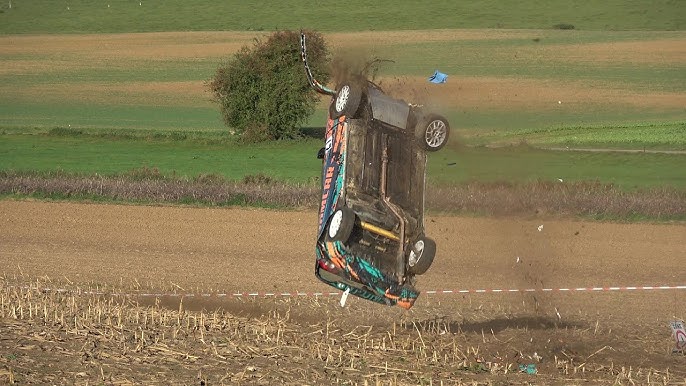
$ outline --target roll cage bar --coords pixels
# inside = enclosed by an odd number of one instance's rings
[[[305,34],[301,32],[301,56],[306,72],[309,84],[318,92],[326,95],[333,96],[337,93],[333,90],[323,85],[316,80],[313,75],[311,71],[307,61],[306,46],[306,39]]]

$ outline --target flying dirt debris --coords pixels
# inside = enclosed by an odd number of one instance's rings
[[[301,54],[309,83],[318,92],[331,97],[325,135],[325,145],[318,155],[322,160],[322,196],[319,214],[319,228],[316,249],[315,275],[321,280],[338,289],[365,299],[388,305],[398,305],[409,310],[420,293],[414,286],[417,276],[426,272],[432,264],[436,251],[436,243],[425,235],[424,222],[424,203],[426,151],[439,151],[447,143],[450,131],[449,123],[444,117],[424,111],[421,107],[390,97],[377,85],[360,74],[348,74],[333,91],[315,80],[307,63],[306,36],[301,33]]]

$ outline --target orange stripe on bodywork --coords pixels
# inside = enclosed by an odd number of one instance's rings
[[[392,295],[394,294],[389,293],[389,290],[386,290],[385,295],[388,298],[395,301],[398,306],[405,309],[410,309],[413,305],[414,301],[408,301],[410,300],[400,298],[400,296]]]
[[[329,120],[328,119],[325,133],[325,137],[326,137],[330,136],[334,125],[334,121],[333,120]]]
[[[333,242],[327,242],[326,244],[329,255],[333,264],[342,269],[344,268],[344,263],[338,251],[335,247]]]
[[[394,295],[390,293],[388,289],[387,289],[385,293],[385,296],[390,299],[393,300],[397,301],[401,298],[398,296]]]
[[[336,135],[334,139],[333,148],[333,152],[335,153],[340,151],[343,142],[344,134],[344,130],[345,132],[343,125],[345,124],[345,120],[342,116],[339,120],[338,130],[336,131]]]
[[[403,300],[400,300],[396,302],[397,303],[395,304],[404,309],[409,309],[413,306],[413,302],[411,302]]]

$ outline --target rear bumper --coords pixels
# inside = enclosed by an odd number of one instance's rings
[[[408,283],[398,283],[394,276],[386,274],[366,260],[350,252],[342,243],[334,241],[320,241],[316,245],[317,261],[315,267],[315,275],[324,282],[342,291],[349,289],[350,293],[359,297],[379,303],[391,306],[396,305],[406,309],[411,308],[419,295],[418,291]],[[328,263],[332,263],[335,268],[329,271],[323,267]]]

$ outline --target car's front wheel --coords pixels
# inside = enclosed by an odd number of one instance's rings
[[[428,151],[437,151],[444,147],[448,140],[450,132],[450,127],[446,118],[436,114],[429,114],[419,121],[415,129],[415,139],[417,140],[421,147]]]
[[[362,96],[362,90],[360,86],[355,83],[349,82],[345,82],[337,89],[336,96],[330,108],[330,115],[334,119],[344,115],[350,118],[355,118],[355,114],[359,107]]]
[[[355,223],[356,215],[351,209],[344,207],[335,211],[331,218],[328,228],[328,236],[330,240],[343,242],[347,241],[351,234]]]
[[[436,243],[431,239],[426,237],[422,237],[413,244],[408,256],[409,273],[416,275],[424,274],[432,264],[436,253]]]

